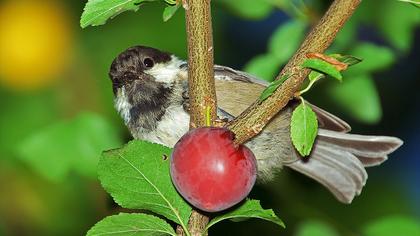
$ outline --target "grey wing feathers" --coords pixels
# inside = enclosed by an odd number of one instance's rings
[[[229,67],[217,65],[215,65],[214,68],[215,76],[217,80],[218,78],[216,77],[223,77],[230,78],[234,80],[238,80],[243,82],[254,83],[267,87],[269,84],[269,82],[260,79],[248,73],[241,71],[236,70]]]

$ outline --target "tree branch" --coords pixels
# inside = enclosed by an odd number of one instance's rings
[[[211,16],[210,0],[185,0],[183,4],[186,11],[186,23],[188,47],[188,64],[189,68],[188,72],[189,84],[190,112],[190,127],[198,127],[207,126],[206,121],[206,114],[209,108],[211,121],[216,120],[216,95],[214,77],[212,25]]]
[[[188,47],[188,78],[190,106],[190,127],[193,128],[212,125],[216,118],[217,113],[216,106],[216,95],[214,77],[212,25],[210,0],[184,0],[183,3],[186,13],[186,23]],[[204,233],[205,228],[209,221],[208,217],[194,210],[189,218],[188,229],[192,236],[200,236]],[[178,226],[177,233],[182,236],[185,233]],[[208,118],[211,120],[208,125]]]
[[[271,96],[262,102],[258,100],[249,107],[235,119],[227,124],[227,127],[236,134],[236,143],[243,143],[248,140],[257,135],[282,108],[286,106],[289,101],[300,88],[302,83],[310,71],[309,69],[305,69],[300,66],[306,58],[307,53],[321,53],[325,51],[332,42],[338,32],[353,13],[362,0],[335,0],[316,26],[311,31],[295,54],[275,79],[279,79],[286,75],[289,77]]]

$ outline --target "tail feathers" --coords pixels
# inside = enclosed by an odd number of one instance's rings
[[[396,150],[403,142],[399,139],[394,137],[380,136],[370,136],[351,134],[320,129],[318,133],[318,137],[311,154],[308,159],[285,164],[289,167],[310,177],[316,180],[329,189],[335,196],[340,201],[344,203],[351,203],[354,197],[360,194],[368,178],[365,167],[378,165],[387,160],[387,155]]]
[[[369,157],[357,156],[358,159],[362,162],[365,167],[371,167],[379,165],[388,159],[388,157],[386,154],[385,156],[377,157]]]
[[[370,159],[365,162],[369,165],[379,164],[385,160],[386,160],[386,156],[394,151],[404,143],[399,138],[386,136],[373,136],[352,134],[342,133],[321,129],[320,129],[318,133],[318,139],[326,142],[329,146],[334,147],[338,149],[347,151],[354,154],[354,155],[362,157],[363,160]],[[376,159],[377,163],[371,163],[375,161],[372,159]]]
[[[327,188],[340,201],[344,203],[351,203],[354,197],[360,193],[367,180],[367,174],[361,162],[352,154],[348,152],[334,149],[329,147],[322,142],[318,142],[311,155],[307,160],[301,160],[293,163],[285,164],[289,167],[316,180]]]

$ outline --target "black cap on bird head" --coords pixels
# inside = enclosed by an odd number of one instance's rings
[[[112,63],[110,69],[109,74],[111,81],[112,79],[114,94],[118,88],[131,81],[136,79],[140,79],[142,74],[146,71],[152,68],[156,64],[165,63],[171,60],[171,56],[169,53],[163,52],[154,48],[149,47],[145,46],[136,46],[129,48],[117,56]]]

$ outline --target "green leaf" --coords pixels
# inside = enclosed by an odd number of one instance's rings
[[[306,25],[303,21],[293,20],[279,26],[276,30],[272,35],[269,42],[268,47],[270,53],[277,57],[277,64],[285,64],[288,60],[295,52],[298,48],[305,34]]]
[[[176,5],[172,5],[166,6],[163,12],[163,21],[167,21],[174,15],[181,5],[182,4],[178,4]]]
[[[334,58],[343,63],[348,64],[346,65],[351,66],[359,63],[362,62],[362,59],[351,55],[333,54],[329,55],[329,56]]]
[[[300,226],[297,231],[296,236],[337,236],[339,235],[332,227],[327,224],[323,222],[317,221],[307,221]]]
[[[245,18],[254,19],[260,19],[266,17],[273,9],[273,5],[266,0],[254,1],[256,0],[234,0],[236,1],[228,0],[217,0],[217,2],[222,4],[227,8],[233,12],[233,13]]]
[[[108,19],[112,18],[121,13],[129,10],[133,11],[137,11],[139,9],[139,5],[144,2],[149,2],[154,0],[88,0],[81,17],[80,24],[82,28],[84,28],[90,25],[95,26],[101,25],[105,24]]]
[[[143,141],[136,140],[130,142],[121,149],[111,150],[103,153],[98,166],[98,172],[101,183],[106,190],[120,206],[132,209],[141,209],[148,210],[161,215],[177,223],[186,225],[191,212],[191,208],[176,191],[171,181],[169,170],[169,162],[168,158],[163,158],[164,155],[170,156],[171,152],[170,148],[164,146]]]
[[[55,181],[63,180],[69,172],[74,171],[80,174],[94,178],[97,178],[96,169],[100,155],[103,150],[120,146],[122,143],[117,128],[104,118],[96,114],[90,113],[82,113],[70,120],[58,122],[42,129],[20,142],[16,150],[19,158],[25,162],[40,174],[49,179]]]
[[[393,52],[389,48],[385,47],[378,46],[374,44],[368,43],[360,43],[351,51],[351,55],[354,55],[361,58],[364,58],[363,62],[357,65],[354,69],[354,73],[358,73],[358,74],[370,72],[384,69],[390,66],[395,61],[395,57]]]
[[[316,115],[311,108],[311,107],[302,102],[293,112],[291,120],[291,136],[292,142],[295,147],[301,156],[308,156],[310,153],[316,137],[318,130],[318,124],[317,120]]]
[[[369,75],[366,74],[362,75],[349,75],[345,83],[339,84],[331,84],[331,86],[328,90],[329,94],[337,105],[347,114],[357,120],[367,123],[375,123],[379,121],[382,115],[381,106],[379,96],[374,83],[372,79]]]
[[[245,71],[267,81],[273,81],[277,72],[278,72],[280,68],[280,64],[278,60],[274,55],[270,54],[264,54],[255,57],[251,60],[245,65],[244,70]]]
[[[386,217],[382,219],[377,220],[374,222],[366,226],[363,231],[363,236],[381,236],[410,235],[420,235],[420,220],[408,217],[402,216],[389,216],[391,217]]]
[[[177,236],[173,229],[168,223],[161,219],[157,217],[151,215],[145,214],[137,214],[121,213],[118,215],[108,216],[96,224],[87,232],[86,236],[109,235],[119,235],[123,236],[128,235],[150,236],[166,235],[170,235]]]
[[[253,200],[247,199],[244,203],[235,209],[224,214],[219,216],[214,217],[209,223],[206,228],[207,231],[211,226],[223,220],[229,219],[233,221],[236,219],[240,219],[241,220],[245,218],[257,218],[272,222],[284,228],[285,226],[281,219],[270,209],[263,209],[260,204],[259,200]]]
[[[287,75],[283,75],[280,79],[276,80],[275,80],[268,85],[267,88],[265,88],[261,94],[259,99],[260,101],[261,102],[265,100],[275,92],[277,88],[283,84],[287,79],[288,77]]]
[[[307,59],[303,62],[302,67],[310,68],[311,69],[316,70],[323,73],[328,75],[340,81],[342,80],[342,76],[341,74],[334,66],[327,62],[323,60],[316,58],[309,58],[311,59]]]

